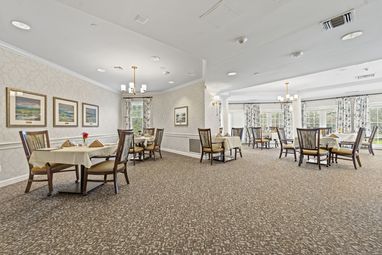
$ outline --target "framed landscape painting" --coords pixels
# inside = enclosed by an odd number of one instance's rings
[[[64,99],[63,98],[53,97],[53,126],[56,127],[77,127],[78,125],[78,102],[76,101]]]
[[[174,109],[174,122],[175,126],[188,126],[188,107],[186,106],[182,106],[184,107],[178,107]]]
[[[46,95],[6,87],[6,127],[46,127],[47,123],[46,118],[46,113],[47,99]]]
[[[85,127],[98,127],[99,125],[99,107],[96,105],[89,104],[83,103],[82,106],[82,126]]]

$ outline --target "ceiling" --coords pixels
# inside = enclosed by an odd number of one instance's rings
[[[84,76],[118,90],[121,83],[127,83],[131,78],[130,65],[138,65],[137,83],[147,83],[150,91],[161,91],[199,79],[203,78],[211,92],[218,94],[280,80],[366,62],[382,58],[382,36],[378,24],[382,24],[382,16],[378,14],[382,8],[382,0],[322,0],[318,1],[296,0],[197,0],[190,1],[166,0],[159,1],[149,0],[132,1],[128,0],[103,1],[99,0],[1,0],[0,19],[0,40],[16,46],[38,56],[63,66]],[[320,22],[351,9],[355,9],[355,21],[327,32],[323,30]],[[26,22],[32,26],[32,30],[27,32],[16,29],[9,24],[11,19],[19,19]],[[364,36],[353,40],[342,41],[340,36],[356,30],[363,30]],[[137,15],[149,18],[148,22],[144,25],[134,21]],[[301,58],[291,58],[290,53],[300,50],[305,51]],[[249,39],[245,44],[236,43],[236,38],[244,35]],[[199,17],[217,3],[217,8],[204,16]],[[231,71],[239,72],[237,76],[229,77],[225,74]],[[202,78],[202,59],[206,62],[205,74]],[[153,62],[150,56],[160,56],[160,62]],[[125,67],[123,71],[112,69],[116,65]],[[96,72],[97,67],[106,69],[105,73]],[[169,71],[170,75],[164,75],[163,71]],[[176,84],[168,84],[171,79]]]

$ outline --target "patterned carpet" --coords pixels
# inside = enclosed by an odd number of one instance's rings
[[[374,158],[363,151],[361,157],[364,167],[354,171],[351,162],[343,161],[319,172],[317,166],[304,164],[300,169],[291,157],[278,160],[278,150],[245,149],[242,159],[224,164],[218,163],[211,166],[207,160],[200,165],[198,159],[165,153],[163,160],[141,162],[130,168],[130,186],[125,184],[124,179],[120,176],[121,189],[119,195],[114,195],[112,183],[105,185],[86,196],[55,194],[51,197],[46,196],[47,188],[44,184],[33,184],[31,193],[24,195],[25,182],[20,183],[0,189],[0,254],[382,254],[382,154],[379,150]],[[74,179],[74,173],[66,173],[58,176],[54,181],[56,190]]]

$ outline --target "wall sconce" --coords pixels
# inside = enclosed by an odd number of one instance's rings
[[[211,105],[215,108],[216,114],[217,117],[218,115],[219,117],[221,104],[220,97],[215,95],[215,97],[214,95],[211,103]]]

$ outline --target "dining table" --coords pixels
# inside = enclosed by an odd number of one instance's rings
[[[232,151],[232,150],[236,148],[241,149],[242,147],[241,140],[239,136],[214,136],[212,140],[213,143],[223,143],[225,156],[224,158],[225,158],[224,162],[226,162],[236,159],[230,154],[231,155],[226,155],[226,152],[230,151],[231,153]]]
[[[155,136],[134,136],[134,141],[136,144],[140,144],[144,146],[145,147],[147,147],[147,145],[154,142],[155,140]]]
[[[84,184],[84,176],[85,168],[89,168],[96,163],[90,159],[95,156],[106,156],[111,155],[115,152],[117,148],[117,144],[106,144],[101,147],[77,146],[68,147],[60,148],[61,147],[53,148],[44,148],[33,151],[30,158],[29,163],[34,166],[41,167],[48,163],[68,164],[80,166],[81,171],[80,178],[80,182],[67,185],[61,190],[58,191],[61,193],[67,193],[82,194],[82,188]],[[87,186],[87,192],[91,191],[104,184],[101,182],[90,182]]]

